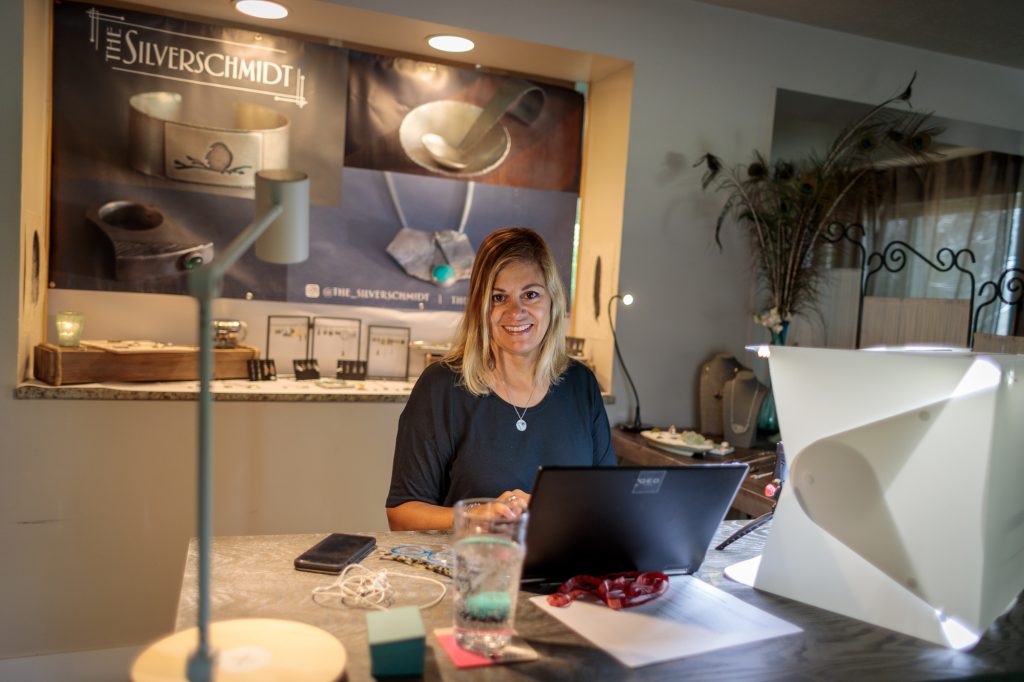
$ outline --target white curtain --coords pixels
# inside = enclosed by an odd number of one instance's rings
[[[994,152],[983,152],[921,165],[888,168],[873,174],[874,196],[864,209],[868,253],[881,250],[896,240],[905,242],[934,263],[942,247],[956,252],[966,248],[973,252],[975,263],[965,253],[957,262],[975,274],[975,292],[983,282],[995,279],[1003,270],[1016,264],[1016,255],[1020,246],[1022,157]],[[905,298],[968,299],[971,293],[970,278],[955,268],[943,273],[911,254],[907,254],[906,265],[900,272],[891,273],[883,268],[869,282],[867,295]],[[1007,334],[1011,324],[1011,310],[997,302],[981,311],[978,331]]]

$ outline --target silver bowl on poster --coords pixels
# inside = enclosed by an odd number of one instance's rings
[[[498,121],[472,149],[466,150],[465,167],[459,170],[441,165],[423,144],[424,135],[437,135],[453,143],[461,140],[483,111],[481,107],[469,103],[449,100],[438,100],[421,105],[410,111],[404,118],[399,129],[400,144],[410,160],[426,170],[451,177],[473,177],[493,171],[502,164],[510,152],[511,138],[505,126]]]

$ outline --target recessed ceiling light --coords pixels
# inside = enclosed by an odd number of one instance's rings
[[[466,52],[472,50],[475,46],[473,41],[463,37],[452,35],[432,35],[427,38],[427,43],[433,48],[441,51],[450,52]]]
[[[234,5],[236,10],[246,15],[257,18],[264,19],[282,19],[288,15],[288,9],[282,4],[268,0],[235,0]]]

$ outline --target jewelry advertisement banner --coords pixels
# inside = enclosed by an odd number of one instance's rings
[[[230,298],[346,304],[428,310],[462,310],[476,247],[489,232],[507,225],[531,226],[546,238],[565,278],[570,274],[579,187],[584,97],[572,89],[460,68],[348,50],[318,42],[67,0],[54,6],[53,150],[50,272],[51,288],[186,294],[189,265],[212,260],[254,217],[254,173],[260,169],[290,168],[310,175],[310,259],[290,267],[262,262],[250,250],[225,278],[223,295]]]

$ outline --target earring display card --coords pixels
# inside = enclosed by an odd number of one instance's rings
[[[368,327],[367,372],[367,377],[378,379],[407,380],[408,376],[410,328],[404,327],[378,326],[371,325]]]
[[[251,381],[273,381],[277,379],[277,374],[275,362],[271,359],[256,359],[247,361],[248,379]]]
[[[360,319],[318,316],[312,318],[312,331],[310,343],[310,358],[314,359],[323,367],[327,368],[335,365],[338,360],[358,360],[361,346],[361,331],[362,323]]]
[[[319,363],[314,359],[297,359],[293,361],[294,375],[297,380],[315,380],[320,378]]]
[[[367,375],[366,365],[366,361],[354,360],[338,360],[336,367],[336,379],[359,380],[365,380]]]
[[[277,366],[283,369],[292,366],[292,361],[297,358],[309,359],[309,340],[310,318],[306,316],[268,316],[267,337],[267,358],[274,360]]]

